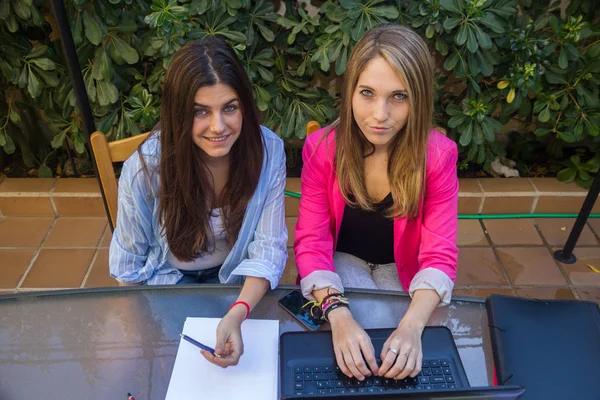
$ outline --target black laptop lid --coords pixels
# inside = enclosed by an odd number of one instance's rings
[[[600,309],[596,303],[581,301],[523,299],[511,296],[493,295],[486,300],[495,363],[498,382],[523,386],[527,391],[522,400],[600,400]]]

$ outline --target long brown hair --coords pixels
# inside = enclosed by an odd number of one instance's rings
[[[336,129],[336,151],[335,162],[341,193],[348,204],[367,210],[373,210],[373,201],[369,197],[366,187],[364,161],[365,157],[373,153],[374,147],[367,139],[356,124],[352,109],[352,98],[360,75],[369,61],[380,56],[392,67],[405,83],[410,109],[410,113],[406,124],[390,143],[389,148],[388,174],[393,201],[393,205],[387,214],[391,218],[407,216],[416,218],[424,191],[427,144],[429,132],[432,126],[434,86],[434,64],[426,44],[420,36],[409,28],[393,24],[386,24],[375,28],[366,33],[355,46],[350,57],[344,77],[341,96],[340,117],[333,125]]]
[[[208,252],[214,251],[214,234],[210,221],[213,208],[221,204],[228,242],[233,245],[239,233],[247,206],[258,184],[263,162],[263,141],[258,114],[246,72],[232,49],[224,40],[217,38],[207,38],[189,42],[173,55],[167,70],[163,88],[160,124],[160,144],[161,150],[159,166],[160,187],[158,195],[160,220],[170,249],[174,256],[181,261],[190,261]],[[195,94],[201,87],[223,83],[232,88],[238,96],[243,118],[241,133],[230,151],[230,166],[228,180],[220,198],[216,198],[212,176],[201,155],[202,150],[193,143],[192,134]],[[140,151],[144,171],[148,172]]]

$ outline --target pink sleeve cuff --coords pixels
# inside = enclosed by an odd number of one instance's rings
[[[341,279],[337,273],[329,270],[316,270],[302,279],[300,283],[303,296],[308,300],[315,301],[315,299],[312,294],[312,291],[324,289],[330,287],[337,290],[342,293],[344,291]]]
[[[438,294],[441,300],[439,307],[449,305],[451,301],[452,293],[454,286],[454,282],[445,273],[438,269],[430,267],[431,268],[426,268],[418,272],[414,277],[411,282],[409,290],[409,295],[412,297],[415,291],[421,289],[426,289],[435,290]]]

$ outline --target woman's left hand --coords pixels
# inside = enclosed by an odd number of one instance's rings
[[[222,319],[217,328],[217,339],[215,349],[215,353],[221,357],[218,357],[205,350],[201,350],[201,354],[210,362],[223,368],[237,365],[244,351],[241,330],[241,325],[245,316],[245,309],[240,313],[240,307],[236,307],[228,312]]]
[[[381,354],[382,365],[379,369],[379,375],[389,379],[394,379],[398,380],[403,379],[409,376],[414,377],[421,371],[422,363],[422,352],[421,337],[423,329],[402,321],[396,330],[392,333],[383,346]],[[389,349],[397,349],[397,354],[393,351]]]

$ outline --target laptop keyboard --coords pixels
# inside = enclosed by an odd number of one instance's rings
[[[332,365],[310,365],[294,368],[294,394],[307,396],[333,393],[346,394],[358,393],[401,392],[415,390],[456,389],[455,377],[449,361],[443,360],[424,360],[421,372],[414,378],[409,377],[398,381],[381,377],[368,377],[361,382],[355,378],[349,378],[340,371],[339,367]],[[378,366],[382,361],[378,360]]]

